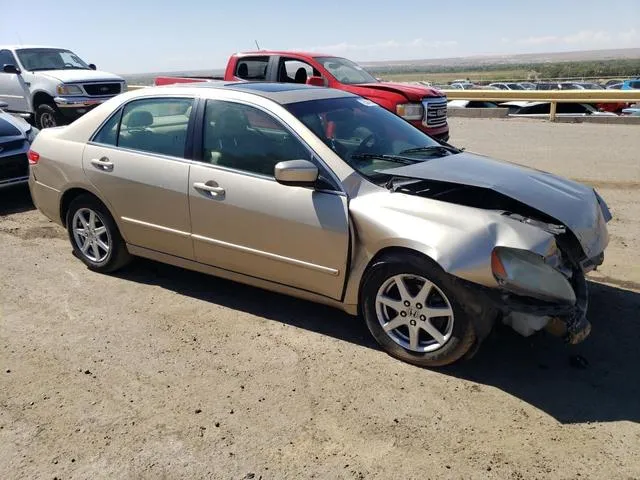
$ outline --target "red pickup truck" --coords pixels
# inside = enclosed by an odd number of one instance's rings
[[[271,51],[257,51],[235,54],[230,57],[223,77],[178,77],[162,76],[155,79],[155,85],[164,85],[178,83],[221,80],[230,81],[255,81],[300,83],[334,88],[347,91],[367,98],[400,116],[431,136],[445,141],[449,140],[449,128],[447,120],[447,97],[440,91],[433,88],[397,83],[379,81],[360,66],[345,58],[314,53]]]

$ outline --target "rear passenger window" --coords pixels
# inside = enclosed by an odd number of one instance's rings
[[[193,103],[193,99],[159,98],[132,101],[124,107],[118,135],[117,146],[140,151],[184,158],[188,125]]]
[[[238,58],[236,66],[235,76],[247,80],[266,80],[266,73],[269,60],[269,56],[261,56],[257,57],[244,57]]]

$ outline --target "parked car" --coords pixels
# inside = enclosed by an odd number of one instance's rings
[[[5,111],[8,106],[7,102],[0,102],[0,189],[11,186],[21,184],[27,184],[29,172],[27,153],[32,142],[38,133],[37,129],[29,124],[25,121],[10,114]]]
[[[547,326],[562,327],[567,342],[577,343],[588,335],[586,273],[602,262],[608,239],[606,223],[611,217],[607,206],[593,188],[547,173],[469,153],[429,136],[368,99],[344,91],[303,85],[251,82],[137,90],[118,96],[66,127],[42,130],[30,150],[30,188],[36,207],[51,220],[67,228],[75,255],[94,271],[112,272],[125,266],[134,254],[334,306],[363,316],[374,338],[389,354],[419,366],[442,366],[472,354],[499,319],[526,336]]]
[[[625,80],[622,84],[621,89],[623,90],[627,90],[640,89],[640,78],[636,79],[631,79]]]
[[[618,83],[613,83],[606,86],[606,89],[622,89],[623,83],[621,82],[616,82]]]
[[[530,102],[512,101],[500,103],[499,106],[509,108],[509,116],[520,116],[548,118],[550,113],[551,102]],[[556,116],[561,117],[605,116],[616,116],[615,113],[597,110],[593,105],[581,103],[558,102],[556,109]]]
[[[477,101],[463,100],[455,99],[457,100],[452,100],[448,102],[448,109],[455,108],[453,109],[460,108],[497,108],[498,106],[497,102],[484,101]]]
[[[574,83],[574,85],[582,89],[593,90],[601,90],[605,89],[605,87],[597,83],[591,82],[578,82]]]
[[[463,89],[463,90],[475,88],[473,87],[477,86],[473,83],[469,82],[464,81],[466,82],[453,82],[450,84],[450,88]]]
[[[626,108],[621,111],[621,115],[624,116],[640,116],[640,107],[636,106],[637,107],[632,107]]]
[[[66,49],[38,46],[0,46],[0,100],[8,103],[8,111],[32,121],[39,128],[53,127],[71,122],[97,105],[126,90],[125,81],[120,77],[110,73],[97,71],[95,65],[85,63],[78,55]]]
[[[223,80],[228,81],[254,81],[309,84],[334,88],[363,96],[400,116],[433,137],[446,141],[449,137],[449,128],[446,107],[447,99],[443,92],[428,86],[379,81],[362,67],[348,59],[324,54],[286,51],[259,51],[234,54],[228,60]],[[155,85],[165,85],[183,82],[210,82],[221,81],[220,77],[182,77],[160,76],[155,79]]]
[[[525,90],[525,89],[521,84],[513,82],[494,82],[496,83],[492,83],[488,86],[499,88],[497,89],[504,90]]]

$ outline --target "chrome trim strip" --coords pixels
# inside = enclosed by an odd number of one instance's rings
[[[189,237],[191,233],[159,225],[138,220],[127,217],[120,217],[123,221],[143,226],[153,229],[170,233],[176,234],[183,237]]]
[[[274,260],[314,270],[335,276],[338,276],[339,270],[287,257],[230,243],[195,234],[192,234],[192,238],[223,247],[241,251],[247,253],[265,257]]]

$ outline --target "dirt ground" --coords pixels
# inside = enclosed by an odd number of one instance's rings
[[[338,311],[226,281],[142,260],[115,276],[92,274],[73,256],[65,232],[34,211],[25,188],[0,191],[0,477],[4,479],[138,479],[219,478],[226,479],[379,478],[640,479],[640,134],[639,127],[586,124],[551,124],[539,121],[452,119],[452,142],[471,150],[553,171],[597,186],[616,216],[610,224],[611,240],[604,266],[590,277],[592,334],[583,344],[570,348],[544,333],[526,339],[507,329],[497,329],[472,361],[439,372],[416,368],[388,357],[373,344],[363,323]],[[578,353],[588,361],[587,369],[571,359]]]

